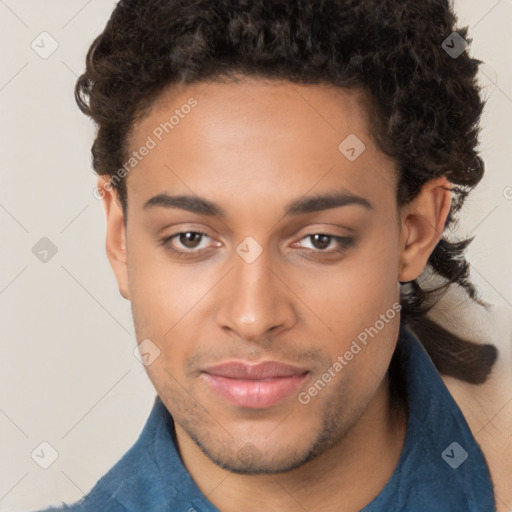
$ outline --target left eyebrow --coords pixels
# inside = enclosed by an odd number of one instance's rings
[[[288,204],[285,211],[285,215],[296,215],[315,212],[350,205],[358,205],[370,210],[374,209],[373,205],[366,199],[347,191],[344,191],[336,193],[324,194],[313,196],[305,197]]]

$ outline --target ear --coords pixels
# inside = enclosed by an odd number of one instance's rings
[[[444,176],[429,181],[424,184],[419,194],[413,200],[402,207],[401,212],[399,282],[408,282],[417,278],[423,271],[432,252],[442,236],[446,220],[450,210],[452,195],[449,182]]]
[[[100,176],[97,183],[97,187],[99,192],[99,197],[101,197],[106,215],[107,224],[106,245],[106,252],[117,281],[120,293],[125,299],[129,300],[128,274],[127,270],[126,231],[124,223],[124,217],[117,192],[112,186],[107,175],[106,177]]]

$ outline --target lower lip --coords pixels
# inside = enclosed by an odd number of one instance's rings
[[[277,404],[289,396],[301,386],[307,378],[308,373],[298,375],[257,380],[237,379],[223,377],[206,373],[202,373],[211,388],[233,405],[246,408],[259,409],[267,408]]]

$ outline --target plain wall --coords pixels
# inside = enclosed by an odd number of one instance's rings
[[[75,80],[84,68],[85,54],[92,40],[102,30],[115,3],[111,0],[68,1],[7,0],[0,2],[1,63],[0,82],[0,231],[3,237],[0,252],[0,307],[1,329],[0,384],[0,511],[19,512],[77,500],[133,445],[148,417],[156,394],[142,366],[132,353],[136,345],[129,302],[121,297],[105,253],[105,220],[102,204],[93,195],[96,180],[91,168],[90,151],[95,127],[76,107],[73,94]],[[460,236],[477,236],[468,251],[473,280],[486,300],[495,306],[495,317],[502,327],[494,341],[505,352],[509,350],[512,312],[512,177],[511,168],[512,68],[509,61],[512,48],[512,0],[491,1],[467,0],[455,2],[460,27],[468,25],[473,42],[468,52],[485,62],[480,75],[488,100],[482,123],[481,152],[486,164],[486,176],[468,200],[459,225]],[[30,455],[45,440],[57,450],[59,457],[48,469],[42,469]],[[40,262],[31,249],[46,236],[59,250],[47,263]],[[49,36],[38,36],[45,30],[58,42],[58,50],[45,60],[30,47],[34,39],[40,51],[51,49]],[[480,323],[477,315],[470,315],[476,329]]]

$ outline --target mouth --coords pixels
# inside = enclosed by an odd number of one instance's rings
[[[243,408],[258,409],[268,408],[278,404],[299,389],[309,376],[309,370],[273,361],[263,362],[255,365],[237,361],[231,361],[219,365],[210,367],[202,371],[202,375],[209,387],[218,395],[232,405]]]

